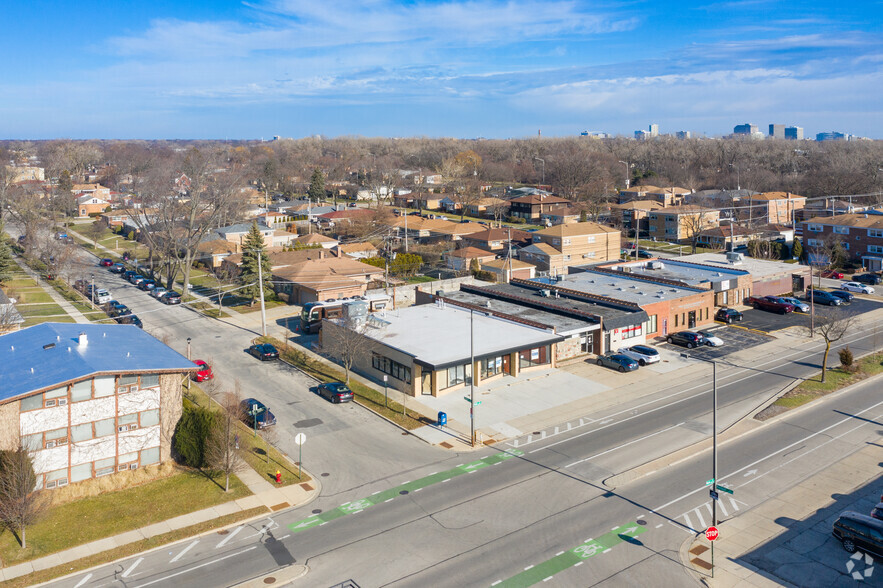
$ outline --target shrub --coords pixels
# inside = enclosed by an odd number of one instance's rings
[[[205,465],[205,449],[207,440],[215,423],[215,414],[207,408],[198,407],[185,407],[181,418],[176,428],[173,441],[175,450],[183,463],[191,467],[200,468]]]
[[[525,224],[526,221],[523,218],[514,216],[509,216],[507,219],[508,222],[516,224]]]
[[[126,239],[130,240],[134,240],[135,239],[135,235],[134,231],[129,231],[127,235],[126,234]]]
[[[854,361],[853,353],[847,346],[839,351],[839,356],[841,364],[844,368],[852,368]]]

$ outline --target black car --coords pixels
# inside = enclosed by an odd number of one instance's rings
[[[126,271],[122,272],[122,277],[128,281],[130,280],[133,275],[137,275],[138,272],[133,270],[124,270]]]
[[[681,331],[679,332],[668,334],[667,342],[671,344],[675,344],[691,348],[700,346],[704,344],[705,340],[704,336],[699,333],[691,331]]]
[[[277,350],[273,345],[264,343],[265,344],[256,344],[249,347],[247,352],[262,361],[279,359],[279,354]]]
[[[836,538],[840,540],[845,550],[849,553],[853,553],[857,551],[883,556],[883,522],[870,516],[851,511],[844,511],[833,524],[832,533]]]
[[[114,318],[123,316],[132,315],[133,311],[127,306],[122,304],[118,304],[117,306],[111,307],[108,311],[108,315]]]
[[[873,285],[877,285],[883,283],[883,278],[875,274],[869,273],[854,275],[852,279],[853,281],[865,283]]]
[[[160,301],[165,304],[170,305],[181,304],[181,294],[173,291],[168,291],[161,296]]]
[[[639,362],[636,360],[626,355],[617,353],[611,353],[611,354],[599,356],[596,361],[597,365],[617,370],[620,372],[633,371],[637,370],[639,367]]]
[[[136,285],[140,290],[148,291],[153,289],[157,286],[155,280],[151,279],[145,279]]]
[[[246,398],[240,404],[240,409],[243,415],[244,421],[251,427],[262,429],[276,424],[276,417],[264,404],[257,400],[252,398]]]
[[[807,295],[805,299],[814,301],[816,303],[831,306],[839,306],[843,304],[843,300],[829,292],[812,288]]]
[[[845,303],[851,303],[854,298],[854,294],[850,292],[842,290],[834,290],[830,292],[830,294],[840,299]]]
[[[333,403],[338,403],[352,401],[354,397],[353,393],[347,385],[341,382],[331,382],[320,384],[317,388],[317,392],[321,397],[325,398]]]
[[[133,324],[143,329],[143,324],[139,317],[131,313],[131,310],[127,309],[125,310],[129,311],[125,314],[117,316],[115,319],[118,324]]]
[[[116,300],[111,300],[103,304],[104,311],[109,313],[113,308],[126,306]]]
[[[724,322],[728,324],[734,322],[743,321],[743,313],[731,308],[720,308],[715,314],[714,319],[717,321]]]
[[[115,263],[107,269],[112,273],[121,274],[126,271],[124,265],[119,263]]]

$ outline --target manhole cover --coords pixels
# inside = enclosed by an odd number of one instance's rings
[[[322,509],[313,509],[312,512],[312,514],[320,514],[322,511]]]
[[[641,525],[645,525],[648,523],[644,520],[636,520],[637,524]]]
[[[263,583],[266,584],[272,584],[276,581],[274,577],[266,577],[268,578],[264,578]]]
[[[221,535],[225,535],[229,533],[230,532],[226,529],[225,529],[218,531],[218,534]]]
[[[403,490],[398,493],[401,495],[405,495],[409,494],[409,491],[407,490]]]
[[[321,477],[327,477],[331,474],[327,473],[323,473],[322,472]]]

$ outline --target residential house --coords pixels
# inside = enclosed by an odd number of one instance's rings
[[[579,222],[582,215],[583,211],[573,207],[556,209],[541,216],[541,219],[545,224],[553,226],[558,225]]]
[[[624,190],[620,191],[619,202],[624,203],[635,200],[647,200],[657,202],[663,205],[663,207],[678,206],[684,203],[685,197],[691,193],[691,190],[678,187],[660,187],[649,185],[637,186]]]
[[[278,296],[289,303],[301,305],[306,303],[362,295],[366,293],[368,284],[383,279],[384,270],[349,258],[326,258],[312,259],[279,268],[272,271],[274,288]]]
[[[93,194],[82,194],[76,198],[78,214],[78,217],[83,218],[89,217],[91,215],[99,215],[111,207],[110,203],[108,201],[98,197]]]
[[[746,246],[749,241],[762,239],[766,236],[768,232],[761,228],[751,228],[747,226],[735,223],[727,223],[726,225],[722,225],[704,230],[700,232],[697,240],[697,245],[711,249],[730,250],[741,247]]]
[[[569,208],[571,204],[569,200],[557,197],[547,193],[542,193],[538,194],[531,194],[515,198],[510,200],[510,216],[524,219],[529,222],[537,222],[541,221],[544,215],[563,209]]]
[[[565,338],[527,321],[514,322],[487,312],[473,312],[469,309],[440,302],[436,304],[424,304],[372,315],[362,336],[369,342],[370,355],[356,358],[353,370],[411,396],[429,395],[436,396],[454,393],[465,388],[470,377],[476,385],[529,371],[547,369],[556,365],[556,344]],[[324,319],[320,333],[320,344],[335,336],[337,330],[348,328],[341,323]],[[333,357],[337,352],[332,345],[322,349]],[[474,343],[470,347],[470,332]]]
[[[325,249],[333,249],[339,245],[339,240],[317,233],[309,233],[311,234],[302,235],[294,239],[290,244],[294,247],[305,247],[320,246]]]
[[[471,246],[490,251],[505,251],[510,240],[513,248],[520,248],[531,244],[533,233],[517,229],[499,228],[485,228],[477,232],[460,236],[460,240],[464,246]]]
[[[441,201],[444,197],[443,195],[430,192],[414,192],[406,194],[396,194],[393,199],[393,205],[398,207],[409,208],[415,208],[419,210],[439,210],[441,207]]]
[[[472,203],[467,204],[465,213],[469,216],[483,218],[497,218],[504,219],[509,216],[510,206],[509,201],[492,196],[486,196]]]
[[[678,242],[686,241],[704,230],[719,226],[720,216],[720,211],[712,209],[706,209],[690,205],[686,205],[660,209],[649,213],[648,218],[648,235],[656,240]]]
[[[623,228],[630,235],[633,231],[637,234],[643,233],[646,237],[649,229],[648,216],[651,211],[658,210],[665,207],[659,202],[648,200],[635,200],[624,203],[611,205],[613,215],[617,210],[621,216],[621,220]]]
[[[37,478],[36,489],[48,489],[170,461],[172,437],[182,412],[182,381],[196,369],[192,362],[134,325],[43,323],[1,336],[0,358],[5,368],[0,375],[0,449],[12,450],[21,445],[33,451],[32,463]]]
[[[750,222],[758,222],[762,224],[791,224],[797,210],[803,209],[806,204],[806,198],[789,192],[767,192],[759,194],[755,194],[739,200],[739,217],[750,219]]]
[[[438,225],[430,229],[430,238],[441,241],[459,241],[463,236],[473,234],[485,228],[485,226],[481,224],[473,222],[463,222],[459,223],[446,221],[442,221],[445,225]]]
[[[264,213],[257,215],[258,222],[271,228],[282,230],[290,230],[289,227],[293,225],[296,219],[292,214],[274,211],[269,211]]]
[[[517,252],[520,260],[536,265],[537,269],[555,274],[566,273],[569,266],[620,259],[621,235],[618,230],[593,222],[583,222],[555,226],[532,233],[532,244]]]
[[[239,223],[217,229],[214,232],[229,242],[237,244],[240,251],[245,240],[248,234],[252,229],[254,223]],[[263,237],[265,246],[268,247],[273,247],[273,235],[275,231],[271,228],[258,222],[257,227]]]
[[[479,261],[479,264],[491,261],[496,258],[496,254],[491,252],[474,247],[466,247],[457,250],[449,251],[444,253],[445,262],[447,267],[457,271],[470,271],[473,260]]]
[[[845,214],[834,216],[819,216],[799,223],[799,230],[802,235],[803,247],[808,251],[824,249],[827,243],[834,241],[840,242],[852,261],[861,263],[863,268],[869,271],[883,271],[883,215],[863,213],[858,214]]]
[[[223,265],[224,261],[232,255],[241,251],[240,245],[217,236],[201,242],[197,245],[196,252],[196,260],[207,266],[213,270]]]
[[[502,258],[480,263],[480,269],[495,274],[497,282],[509,282],[512,278],[531,279],[536,276],[536,266],[520,260],[512,258]]]
[[[6,165],[7,181],[11,184],[18,184],[24,182],[45,182],[44,168],[33,166],[12,166]]]
[[[309,260],[317,260],[336,257],[333,252],[323,248],[313,249],[305,249],[288,251],[284,251],[278,248],[274,248],[266,251],[267,256],[272,271]],[[222,265],[225,272],[232,274],[236,274],[241,266],[243,256],[241,252],[237,252],[224,258]]]
[[[4,291],[0,288],[0,334],[12,331],[16,331],[20,329],[25,320],[15,306],[15,301],[11,300]]]
[[[379,252],[376,245],[369,242],[354,242],[356,243],[339,244],[335,249],[337,256],[341,257],[345,256],[356,259],[361,259],[375,257],[379,256]]]

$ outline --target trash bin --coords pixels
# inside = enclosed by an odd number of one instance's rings
[[[438,413],[438,417],[437,422],[438,426],[446,426],[447,422],[447,416],[446,412],[439,411]]]

